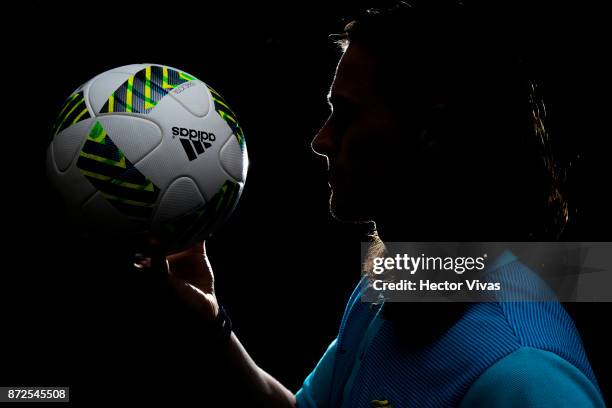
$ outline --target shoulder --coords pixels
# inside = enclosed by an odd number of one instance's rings
[[[521,347],[495,363],[486,370],[482,374],[471,386],[462,401],[460,408],[483,406],[499,408],[520,406],[525,407],[554,406],[559,407],[606,407],[596,386],[578,369],[567,361],[556,354],[551,352],[529,347]]]

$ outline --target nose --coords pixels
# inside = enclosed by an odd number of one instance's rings
[[[337,150],[338,146],[333,136],[333,132],[330,125],[330,120],[328,119],[323,126],[319,131],[314,138],[311,143],[311,148],[316,154],[321,155],[326,157],[333,156]]]

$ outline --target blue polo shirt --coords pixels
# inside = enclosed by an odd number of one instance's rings
[[[375,307],[359,299],[368,282],[365,277],[356,287],[347,305],[338,334],[296,395],[298,408],[445,407],[606,407],[573,321],[557,301],[535,302],[491,302],[470,304],[464,315],[433,343],[415,350],[408,350],[400,344],[393,323],[381,318],[382,305]],[[508,250],[496,262],[491,269],[501,276],[519,279],[521,284],[536,288],[545,285]]]

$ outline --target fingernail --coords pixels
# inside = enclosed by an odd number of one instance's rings
[[[146,257],[146,256],[140,253],[135,253],[134,258],[133,266],[138,269],[150,268],[152,262],[150,257]]]

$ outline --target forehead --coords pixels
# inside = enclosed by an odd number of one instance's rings
[[[375,61],[368,51],[357,45],[351,44],[344,53],[339,62],[331,90],[331,95],[338,95],[355,99],[362,97],[366,97],[374,93],[375,87]]]

